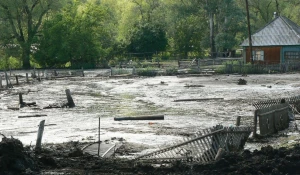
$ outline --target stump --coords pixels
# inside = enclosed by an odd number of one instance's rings
[[[72,98],[71,93],[69,89],[66,89],[65,92],[66,92],[67,100],[68,101],[67,106],[71,108],[76,106],[75,105],[75,104]]]

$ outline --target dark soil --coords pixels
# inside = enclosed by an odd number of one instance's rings
[[[286,148],[274,149],[270,146],[262,147],[260,151],[256,150],[252,152],[245,150],[243,152],[229,153],[225,154],[219,161],[208,164],[187,163],[178,161],[171,164],[159,164],[138,162],[131,160],[114,158],[104,159],[85,154],[81,151],[82,143],[76,142],[72,142],[61,144],[53,144],[43,145],[43,148],[38,152],[30,147],[23,147],[22,143],[18,140],[13,138],[3,138],[0,144],[0,174],[6,175],[25,174],[90,174],[113,175],[126,174],[130,175],[143,174],[187,174],[216,175],[224,174],[237,175],[244,174],[263,175],[273,175],[300,174],[300,145],[295,145],[291,148]],[[127,150],[119,149],[123,152]]]

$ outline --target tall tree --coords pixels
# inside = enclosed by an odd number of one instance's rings
[[[47,13],[52,9],[57,7],[60,1],[54,0],[0,0],[0,17],[5,24],[8,28],[5,29],[5,36],[1,35],[6,39],[10,40],[14,40],[20,47],[22,51],[21,56],[23,64],[23,68],[27,69],[30,68],[30,59],[31,49],[35,38],[38,33],[44,18]]]
[[[52,67],[62,67],[69,61],[73,67],[87,67],[91,68],[95,67],[98,62],[100,57],[105,56],[112,44],[110,41],[110,37],[105,24],[105,19],[109,17],[106,10],[100,5],[96,3],[98,1],[89,1],[86,3],[81,3],[78,1],[73,1],[67,5],[61,13],[54,16],[45,22],[42,35],[38,49],[35,55],[36,60],[43,66]]]

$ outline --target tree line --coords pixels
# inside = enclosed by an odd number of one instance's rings
[[[8,67],[13,62],[11,58],[23,68],[28,69],[34,65],[50,68],[58,68],[67,66],[92,68],[97,66],[106,67],[113,62],[131,59],[142,59],[155,57],[161,59],[197,57],[198,58],[209,57],[216,57],[215,53],[238,49],[241,42],[248,37],[246,11],[246,0],[58,0],[0,0],[0,67]],[[300,25],[300,0],[248,0],[249,5],[251,29],[252,33],[270,22],[274,17],[274,13],[285,16]]]

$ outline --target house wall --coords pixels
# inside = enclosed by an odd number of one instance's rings
[[[276,64],[280,63],[281,59],[281,54],[282,56],[281,49],[283,47],[279,46],[271,47],[266,46],[264,47],[252,47],[253,52],[254,51],[256,50],[260,50],[264,51],[264,61],[255,61],[255,63],[268,64]],[[246,63],[251,62],[250,57],[250,49],[249,47],[245,47],[244,49],[246,54],[245,57]]]
[[[284,52],[289,51],[296,51],[300,52],[300,45],[298,46],[283,46],[281,52],[281,63],[284,63],[286,61],[284,57]]]

